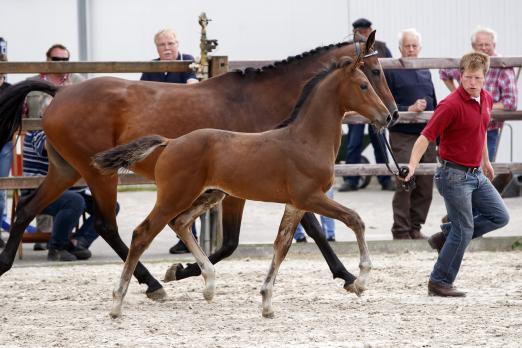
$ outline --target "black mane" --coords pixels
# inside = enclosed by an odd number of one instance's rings
[[[304,86],[296,104],[289,117],[276,126],[275,129],[282,128],[286,127],[292,123],[296,120],[304,103],[308,98],[311,93],[319,82],[321,81],[333,71],[337,69],[345,66],[352,62],[349,60],[345,60],[341,62],[335,61],[331,62],[329,66],[322,70],[308,81],[305,86]]]
[[[354,40],[348,40],[340,43],[332,44],[325,46],[320,46],[314,49],[307,51],[295,56],[290,56],[283,60],[274,62],[274,63],[264,66],[260,68],[256,68],[248,67],[243,70],[239,68],[231,72],[242,76],[246,76],[246,75],[263,73],[265,71],[277,69],[292,63],[297,62],[307,57],[322,53],[330,50],[336,48],[338,48],[349,45],[354,43]],[[363,38],[359,38],[358,42],[365,42]]]

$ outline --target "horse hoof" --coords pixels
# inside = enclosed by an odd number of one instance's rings
[[[177,271],[183,269],[183,265],[179,263],[174,263],[176,264],[173,264],[168,268],[166,272],[163,280],[164,282],[168,282],[177,280],[176,275]]]
[[[214,290],[212,289],[205,289],[203,292],[203,296],[207,302],[211,302],[214,296]]]
[[[344,289],[349,292],[354,293],[358,296],[360,297],[362,294],[366,289],[360,282],[357,278],[353,283],[344,285]]]
[[[273,319],[274,317],[274,312],[272,310],[268,311],[269,310],[265,311],[263,309],[262,315],[264,318]]]
[[[161,288],[151,292],[147,292],[146,295],[149,299],[156,301],[158,301],[166,299],[167,295],[167,294],[162,286]]]
[[[109,314],[112,319],[116,319],[121,316],[121,311],[116,310],[112,310]]]

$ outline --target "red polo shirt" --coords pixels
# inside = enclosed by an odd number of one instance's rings
[[[433,142],[440,136],[439,155],[441,159],[469,167],[477,167],[481,165],[483,149],[485,143],[487,127],[490,120],[490,114],[493,103],[492,98],[488,92],[482,89],[480,93],[481,105],[465,91],[461,85],[460,87],[439,103],[432,117],[424,129],[421,134],[425,136],[429,141]]]

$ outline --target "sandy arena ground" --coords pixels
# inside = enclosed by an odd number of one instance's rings
[[[133,280],[124,303],[123,317],[113,320],[108,315],[111,305],[111,292],[122,270],[122,263],[59,265],[55,267],[17,266],[2,277],[0,283],[0,346],[7,347],[314,347],[520,347],[522,334],[522,251],[508,252],[475,252],[466,254],[457,285],[469,294],[462,299],[427,297],[426,281],[437,254],[429,252],[411,252],[399,255],[381,254],[373,255],[374,268],[370,276],[369,290],[359,298],[344,291],[339,280],[332,280],[325,263],[318,255],[305,257],[291,256],[282,265],[275,288],[273,302],[276,318],[267,320],[261,316],[261,300],[259,290],[269,265],[270,259],[238,259],[224,261],[217,265],[217,291],[213,302],[209,304],[202,297],[203,282],[201,277],[165,284],[169,299],[163,302],[153,302],[145,297],[145,288]],[[147,263],[152,273],[160,280],[170,264],[165,262]],[[351,271],[355,271],[359,256],[341,258]]]

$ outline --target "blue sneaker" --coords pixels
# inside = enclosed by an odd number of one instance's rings
[[[1,225],[1,229],[8,232],[10,229],[10,224],[4,219],[2,219]],[[30,233],[35,233],[37,232],[37,228],[30,225],[26,228],[25,232]]]

